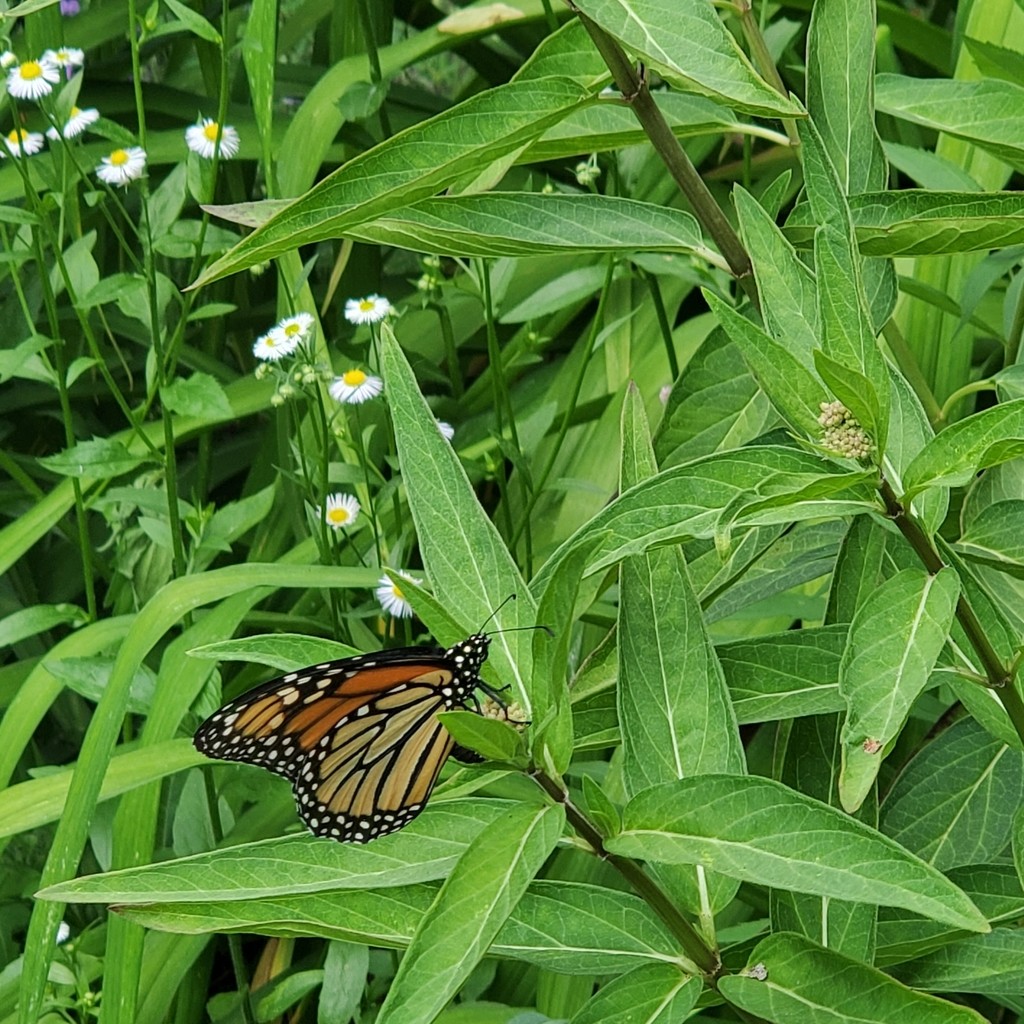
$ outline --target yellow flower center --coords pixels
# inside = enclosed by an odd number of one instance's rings
[[[327,516],[329,523],[341,525],[348,521],[350,517],[349,511],[344,507],[338,507],[328,510]]]
[[[20,69],[21,78],[26,81],[31,81],[43,76],[43,69],[41,63],[31,60],[21,64]]]
[[[211,142],[216,142],[219,130],[219,125],[215,122],[211,122],[203,126],[203,133],[206,139]]]
[[[71,109],[69,117],[72,119],[76,117],[82,113],[81,109],[74,105]]]
[[[366,381],[367,375],[362,371],[357,369],[353,369],[345,372],[342,376],[344,383],[350,387],[358,387]]]
[[[392,583],[392,592],[395,598],[399,600],[404,600],[404,596],[403,593],[397,584]]]
[[[374,310],[375,304],[373,300],[368,298],[364,298],[359,301],[359,310],[364,313],[370,312]]]
[[[8,134],[7,138],[11,144],[18,145],[25,139],[27,132],[25,129],[14,129]]]
[[[290,337],[302,333],[302,327],[297,323],[293,322],[287,324],[284,328],[284,333]]]
[[[109,160],[110,164],[116,167],[122,166],[128,162],[130,158],[128,152],[123,149],[117,149],[110,154]]]

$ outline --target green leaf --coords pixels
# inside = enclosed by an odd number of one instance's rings
[[[928,487],[943,486],[961,486],[971,481],[979,470],[999,464],[1024,454],[1024,399],[1017,399],[975,414],[950,425],[926,445],[909,465],[904,474],[904,501]]]
[[[820,347],[816,284],[813,273],[800,259],[787,238],[761,205],[749,192],[737,185],[733,193],[743,239],[750,253],[754,266],[765,325],[772,337],[809,371],[813,369],[813,351]]]
[[[740,349],[721,328],[715,328],[704,340],[673,387],[662,421],[655,434],[655,448],[659,463],[663,469],[718,451],[741,447],[761,435],[775,420],[775,412],[745,363]]]
[[[745,112],[762,116],[798,117],[801,112],[790,101],[767,85],[756,72],[734,39],[727,31],[713,8],[700,2],[675,3],[670,0],[579,0],[578,8],[674,86],[686,92],[694,92],[725,103]]]
[[[678,946],[650,908],[637,897],[598,886],[574,883],[534,881],[498,933],[489,951],[495,956],[513,958],[568,974],[616,974],[648,961],[678,963]],[[415,929],[437,894],[437,887],[426,884],[374,890],[353,890],[224,903],[146,904],[122,907],[119,912],[130,920],[155,928],[193,934],[208,932],[248,932],[295,937],[313,935],[399,948],[408,945]]]
[[[71,448],[54,455],[41,457],[38,461],[46,468],[63,476],[75,477],[112,478],[128,472],[149,460],[147,455],[133,455],[120,440],[95,438],[88,441],[80,441]]]
[[[66,811],[74,768],[67,767],[45,776],[16,784],[0,792],[0,838],[19,834],[59,820]],[[112,754],[99,787],[98,799],[106,800],[152,781],[200,764],[205,760],[186,739],[177,739],[136,749]]]
[[[831,625],[816,628],[795,630],[724,644],[716,649],[729,689],[738,722],[744,724],[823,714],[841,710],[844,706],[839,690],[839,668],[848,630],[845,625]],[[867,517],[859,517],[853,523],[868,522]]]
[[[450,733],[458,744],[478,753],[489,760],[526,763],[526,750],[522,736],[509,722],[485,716],[469,710],[455,710],[439,713],[437,717]]]
[[[1014,814],[1024,798],[1024,754],[995,740],[974,720],[966,716],[945,729],[920,749],[901,772],[886,797],[881,810],[881,830],[918,856],[944,871],[960,866],[987,863],[998,859],[1011,839]]]
[[[832,515],[856,514],[877,506],[867,474],[850,473],[813,454],[783,447],[752,446],[718,454],[665,470],[620,495],[558,548],[530,584],[539,591],[560,562],[576,545],[600,537],[586,575],[594,574],[625,558],[682,538],[714,537],[724,511],[731,510],[734,530],[740,523],[755,525],[792,522]]]
[[[332,660],[349,657],[364,653],[353,647],[328,639],[295,634],[280,633],[253,636],[216,642],[191,649],[189,655],[197,658],[217,660],[250,662],[265,665],[284,673]]]
[[[914,991],[876,969],[792,933],[780,933],[768,937],[756,946],[749,959],[747,971],[720,979],[719,988],[726,1000],[747,1013],[781,1024],[825,1024],[912,1021],[916,1024],[984,1024],[984,1018],[972,1009]]]
[[[977,993],[995,998],[1006,997],[1016,1000],[1020,994],[1020,966],[1024,951],[1024,933],[1017,927],[996,928],[988,935],[968,937],[945,945],[940,949],[889,969],[903,983],[918,989],[946,992]]]
[[[701,983],[699,979],[681,972],[679,968],[670,964],[644,964],[604,984],[571,1019],[570,1024],[679,1024],[688,1018],[701,992]]]
[[[975,81],[917,78],[893,74],[876,75],[875,92],[876,108],[881,112],[952,135],[991,153],[1019,170],[1024,169],[1024,132],[1018,114],[1024,105],[1024,87],[1018,84],[987,78]]]
[[[275,838],[148,865],[77,878],[51,886],[39,894],[39,898],[73,903],[164,904],[250,901],[310,893],[403,886],[445,878],[480,829],[502,816],[512,805],[508,801],[474,798],[448,801],[433,799],[419,816],[404,829],[365,845],[328,843],[308,834]]]
[[[0,622],[0,650],[15,645],[26,639],[63,625],[82,626],[88,619],[86,613],[76,605],[66,603],[33,605],[7,615]]]
[[[705,289],[701,292],[728,335],[741,351],[750,371],[779,413],[794,430],[811,437],[820,437],[821,430],[818,420],[821,404],[830,401],[830,395],[815,376],[792,354],[792,346],[778,343],[763,330],[711,292]]]
[[[1024,566],[1024,500],[1014,499],[995,502],[980,509],[977,516],[970,521],[956,545],[956,549],[968,557],[988,562],[1013,566]]]
[[[654,787],[635,796],[624,810],[624,832],[607,841],[608,850],[626,856],[670,863],[699,863],[735,878],[778,888],[858,902],[904,907],[919,914],[972,931],[988,931],[988,923],[969,899],[940,873],[889,839],[839,810],[805,796],[773,780],[748,776],[706,775]]]
[[[357,240],[456,257],[523,257],[564,252],[604,252],[659,251],[691,254],[718,260],[704,244],[695,218],[689,213],[634,200],[613,196],[491,192],[481,195],[464,195],[427,199],[355,227],[346,233]]]
[[[860,806],[876,779],[886,747],[896,738],[906,721],[911,706],[928,683],[929,676],[948,638],[961,587],[955,570],[946,567],[934,576],[921,569],[904,569],[867,594],[853,619],[840,670],[840,691],[848,708],[842,732],[843,760],[839,784],[840,799],[845,809],[852,812]]]
[[[231,418],[232,413],[230,404],[220,383],[210,375],[196,371],[189,379],[178,378],[169,385],[160,389],[161,401],[172,413],[204,419],[222,420]]]
[[[455,619],[476,628],[513,593],[519,599],[505,604],[495,616],[490,656],[501,679],[510,685],[529,717],[533,711],[527,684],[531,678],[532,638],[528,631],[502,632],[497,630],[537,625],[534,599],[493,523],[479,503],[457,454],[437,430],[435,417],[426,404],[407,361],[391,330],[384,324],[381,334],[382,371],[389,397],[402,476],[409,493],[409,500],[423,561],[435,593]]]
[[[200,38],[217,46],[221,46],[221,36],[209,21],[194,10],[178,0],[163,0],[190,32]]]
[[[938,192],[908,189],[895,191],[878,191],[849,197],[850,211],[859,250],[865,256],[932,255],[976,251],[1021,244],[1024,240],[1024,197],[1018,192]],[[806,246],[812,241],[817,224],[808,205],[803,203],[790,216],[784,228],[785,237],[796,246]]]
[[[546,79],[539,82],[511,83],[486,91],[429,120],[398,133],[376,147],[355,157],[242,241],[203,272],[193,286],[198,287],[305,244],[345,235],[350,229],[440,192],[462,175],[518,150],[587,98],[584,89],[566,79]]]
[[[429,1024],[454,996],[478,961],[483,957],[560,838],[564,825],[564,811],[560,805],[539,808],[518,804],[482,830],[465,851],[422,920],[397,971],[376,1020],[380,1024],[401,1020],[402,1024]]]

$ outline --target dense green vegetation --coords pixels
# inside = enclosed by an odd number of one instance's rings
[[[1024,707],[1019,690],[1024,564],[1024,197],[1024,5],[1017,0],[748,3],[699,0],[520,0],[439,10],[405,0],[210,4],[30,0],[4,12],[0,408],[0,710],[0,1022],[305,1022],[748,1021],[1013,1022],[1024,1009]],[[405,829],[363,845],[319,840],[302,829],[288,781],[255,767],[205,759],[190,737],[215,708],[275,675],[358,652],[462,639],[485,625],[495,632],[483,678],[521,708],[527,727],[455,711],[444,723],[483,763],[448,762],[427,809]]]

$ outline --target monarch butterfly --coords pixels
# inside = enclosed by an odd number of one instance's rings
[[[192,740],[197,749],[210,757],[253,764],[269,769],[291,781],[299,815],[313,834],[343,842],[363,843],[403,828],[422,811],[443,765],[456,745],[435,714],[477,702],[474,691],[479,688],[505,706],[498,693],[478,677],[491,642],[488,634],[477,633],[449,648],[411,647],[378,652],[327,662],[285,675],[260,686],[222,707],[201,725]]]

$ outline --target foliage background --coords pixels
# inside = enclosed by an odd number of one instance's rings
[[[86,140],[0,165],[4,316],[0,664],[0,1021],[451,1020],[1015,1020],[1022,1006],[1020,816],[1024,711],[1014,682],[1020,638],[1022,225],[1024,7],[1012,0],[911,5],[837,1],[713,7],[702,0],[585,0],[571,10],[528,0],[447,11],[402,2],[197,5],[93,0],[77,12],[33,1],[5,11],[5,29],[19,61],[61,44],[85,49],[85,65],[48,109],[5,101],[5,129],[94,103],[103,117]],[[216,705],[271,674],[355,650],[467,635],[511,593],[494,626],[550,624],[556,638],[521,631],[496,638],[488,681],[511,686],[532,717],[527,735],[453,715],[450,729],[492,758],[480,768],[451,765],[428,810],[407,830],[362,848],[300,834],[287,785],[252,768],[207,764],[187,738]],[[283,315],[316,313],[315,339],[294,362],[256,374],[251,342]],[[186,153],[182,131],[200,115],[238,128],[240,156],[210,164]],[[819,424],[820,404],[840,398],[870,435],[871,457],[843,458]],[[91,170],[112,147],[139,143],[148,153],[147,178],[121,191],[99,189]],[[341,408],[327,396],[329,377],[353,365],[381,374],[384,400]],[[428,581],[407,587],[418,621],[391,621],[371,593],[382,571],[404,568]],[[344,298],[382,292],[402,315],[372,330],[344,320]],[[333,490],[357,493],[365,514],[352,532],[331,534],[319,511]],[[436,430],[435,416],[455,425],[451,447]]]

